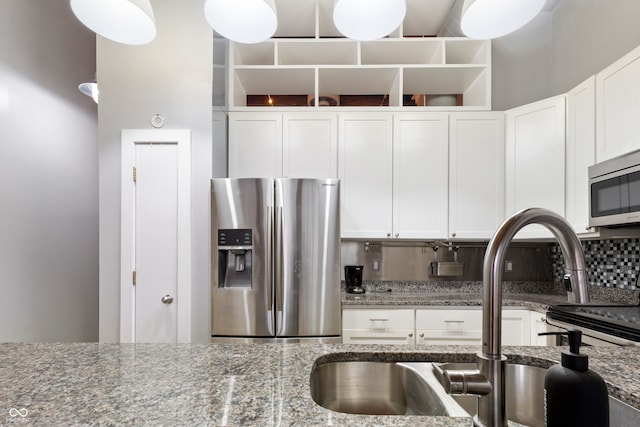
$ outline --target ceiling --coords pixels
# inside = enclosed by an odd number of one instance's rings
[[[332,20],[332,11],[335,0],[317,0],[318,9],[317,22],[315,12],[316,0],[275,0],[278,17],[278,29],[273,37],[313,37],[317,35],[323,37],[340,37],[341,35],[334,26]],[[407,13],[402,26],[403,35],[426,36],[432,36],[440,34],[444,24],[448,17],[447,27],[449,34],[459,32],[459,18],[455,14],[459,14],[464,0],[407,0]],[[548,0],[543,11],[551,11],[563,0]],[[449,12],[454,13],[449,18]]]

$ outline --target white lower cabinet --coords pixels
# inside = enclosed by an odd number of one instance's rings
[[[471,345],[480,344],[482,332],[482,311],[477,309],[416,309],[416,324],[417,344],[426,345]]]
[[[549,327],[546,321],[546,313],[543,313],[535,311],[531,311],[531,323],[530,321],[531,329],[531,346],[543,346],[554,345],[555,341],[555,337],[545,336],[539,336],[538,333],[550,332]]]
[[[482,333],[482,310],[476,307],[464,308],[442,308],[438,307],[428,308],[367,308],[343,309],[343,343],[442,345],[481,345]],[[537,336],[538,332],[546,331],[546,324],[544,314],[526,309],[502,309],[502,345],[526,346],[533,345],[546,345],[546,339]]]
[[[343,310],[343,343],[372,344],[415,344],[414,318],[415,314],[415,309],[347,309]]]

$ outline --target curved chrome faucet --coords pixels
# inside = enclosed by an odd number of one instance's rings
[[[541,224],[550,230],[560,245],[565,261],[565,272],[563,280],[567,293],[569,302],[580,303],[588,303],[587,277],[582,247],[578,238],[566,220],[554,212],[539,208],[531,208],[515,213],[502,224],[489,243],[485,255],[483,267],[483,317],[482,350],[477,356],[478,371],[444,371],[444,384],[449,394],[461,393],[478,395],[478,413],[474,418],[474,424],[483,427],[502,427],[507,425],[505,397],[505,378],[506,358],[501,354],[502,288],[502,276],[506,251],[515,234],[527,224]]]

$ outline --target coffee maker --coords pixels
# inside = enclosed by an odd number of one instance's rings
[[[346,289],[347,293],[359,294],[363,294],[365,291],[362,285],[362,280],[363,266],[359,265],[346,265],[345,268],[345,277]]]

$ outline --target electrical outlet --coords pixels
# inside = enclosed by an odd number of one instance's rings
[[[377,259],[373,259],[372,262],[372,270],[375,271],[379,271],[380,269],[380,261]]]
[[[513,270],[513,262],[509,260],[506,260],[505,263],[505,267],[504,271],[507,272],[512,272]]]

